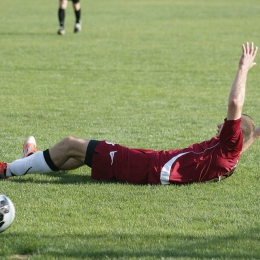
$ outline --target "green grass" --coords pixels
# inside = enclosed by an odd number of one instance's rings
[[[259,14],[260,6],[257,0],[182,1],[158,0],[116,0],[82,1],[83,31],[77,35],[73,35],[74,17],[70,2],[66,14],[66,35],[62,37],[57,36],[57,1],[17,0],[8,2],[0,0],[0,102],[1,106],[0,159],[7,162],[21,157],[23,140],[29,135],[35,135],[39,148],[46,149],[67,135],[112,141],[132,147],[159,149],[171,149],[187,146],[191,143],[211,138],[216,132],[216,124],[221,122],[226,115],[227,98],[236,70],[241,51],[240,46],[247,41],[253,41],[259,46]],[[86,167],[70,172],[61,172],[43,175],[30,175],[1,182],[0,192],[10,197],[15,204],[16,218],[10,228],[0,235],[0,259],[18,259],[23,256],[29,259],[228,259],[236,260],[260,258],[259,180],[260,143],[256,143],[241,159],[238,168],[232,177],[219,183],[178,186],[137,186],[112,183],[98,183],[90,179],[90,170]],[[259,126],[259,66],[249,72],[248,89],[244,112],[250,114]]]

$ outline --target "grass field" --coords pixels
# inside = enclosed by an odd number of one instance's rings
[[[216,132],[216,125],[226,117],[227,98],[237,67],[241,52],[241,44],[251,40],[259,46],[260,21],[259,17],[260,5],[258,0],[220,0],[216,1],[166,0],[82,0],[83,31],[78,35],[73,34],[74,16],[70,2],[66,12],[66,36],[58,36],[57,1],[16,0],[12,1],[0,1],[0,101],[1,107],[0,160],[8,162],[21,157],[23,140],[29,135],[34,135],[40,148],[44,150],[68,135],[113,141],[131,147],[158,149],[170,149],[184,147],[192,143],[211,138]],[[176,259],[180,260],[211,259],[260,259],[259,175],[260,155],[258,141],[247,153],[242,155],[238,168],[232,177],[219,183],[178,186],[137,186],[114,183],[98,183],[90,179],[90,170],[86,167],[70,172],[61,172],[43,175],[28,175],[1,182],[0,192],[10,197],[16,207],[16,218],[10,228],[0,235],[0,259]],[[247,95],[244,112],[251,115],[259,126],[260,69],[257,65],[249,72]],[[260,56],[255,60],[260,63]]]

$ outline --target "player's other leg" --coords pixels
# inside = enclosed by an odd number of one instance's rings
[[[89,142],[89,140],[72,137],[67,137],[55,145],[51,148],[44,151],[38,151],[33,153],[29,156],[19,159],[7,164],[0,164],[0,171],[1,177],[6,178],[13,176],[21,176],[26,174],[37,173],[47,173],[60,170],[73,169],[77,168],[85,164],[85,159]],[[1,167],[3,168],[1,171]]]
[[[65,10],[67,6],[68,1],[66,0],[59,0],[59,1],[58,18],[60,27],[59,28],[57,33],[61,35],[64,35],[65,33],[64,25],[65,21]]]
[[[35,152],[39,151],[39,150],[36,145],[36,141],[34,137],[33,136],[29,136],[24,142],[23,147],[23,153],[22,158],[24,158],[30,156],[30,155],[35,153]]]
[[[81,138],[71,137],[73,136],[69,136],[64,139],[49,149],[49,158],[51,162],[50,161],[51,165],[53,163],[57,168],[65,170],[74,169],[79,167],[85,164],[86,153],[87,151],[88,145],[90,140]]]
[[[40,150],[36,147],[36,141],[34,137],[33,136],[29,136],[24,142],[23,149],[23,154],[22,158],[28,157],[29,156]],[[60,170],[72,170],[80,167],[84,165],[85,164],[73,158],[70,158],[61,168],[60,166]]]
[[[73,0],[73,2],[72,2],[75,14],[75,18],[76,18],[74,29],[74,33],[77,33],[81,31],[81,20],[80,22],[81,16],[81,9],[80,0]]]

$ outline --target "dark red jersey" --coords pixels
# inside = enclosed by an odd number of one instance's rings
[[[243,138],[241,127],[241,119],[233,121],[225,121],[219,138],[214,136],[211,140],[200,143],[193,144],[187,148],[179,150],[163,151],[153,154],[151,160],[151,167],[150,171],[155,174],[160,172],[160,179],[162,184],[177,183],[203,182],[217,179],[218,180],[228,177],[232,174],[238,162],[242,150]]]
[[[183,183],[202,182],[222,179],[230,176],[234,171],[239,159],[242,150],[243,138],[241,127],[241,119],[236,120],[225,120],[220,137],[214,137],[210,140],[190,145],[188,148],[175,150],[163,151],[157,151],[141,149],[132,149],[117,144],[109,143],[104,141],[99,143],[96,148],[92,163],[92,178],[100,180],[109,180],[113,178],[125,182],[139,184],[160,184]]]

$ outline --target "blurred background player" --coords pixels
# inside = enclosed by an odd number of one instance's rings
[[[59,20],[60,27],[57,33],[60,35],[64,35],[65,33],[64,25],[65,17],[65,12],[68,2],[68,0],[59,0],[58,18]],[[74,9],[76,21],[75,20],[74,33],[79,33],[77,32],[81,31],[81,25],[80,21],[81,15],[81,11],[80,0],[71,0]]]

